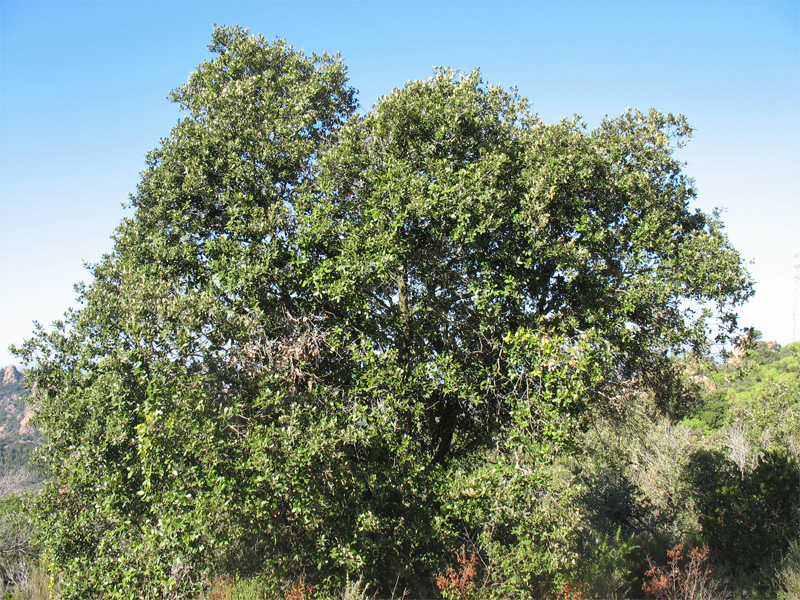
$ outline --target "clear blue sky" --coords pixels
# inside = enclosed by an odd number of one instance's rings
[[[758,294],[742,311],[741,323],[763,330],[764,337],[784,344],[793,340],[793,255],[800,250],[800,2],[290,2],[18,2],[2,0],[0,12],[0,365],[15,362],[5,349],[29,335],[34,319],[48,324],[74,302],[73,284],[90,276],[81,266],[111,250],[110,234],[124,214],[121,205],[135,188],[146,152],[167,136],[179,114],[165,96],[210,55],[206,49],[214,23],[243,26],[268,38],[280,37],[310,52],[341,52],[365,110],[378,98],[411,79],[427,78],[436,64],[468,71],[480,66],[486,81],[520,88],[543,119],[550,122],[579,113],[593,126],[606,114],[617,115],[628,106],[683,113],[697,129],[693,141],[680,155],[699,187],[698,208],[722,207],[732,242],[752,264]]]

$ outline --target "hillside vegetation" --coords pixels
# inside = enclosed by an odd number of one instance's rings
[[[569,580],[551,597],[574,598],[687,598],[693,584],[704,588],[704,598],[795,598],[800,591],[800,501],[800,466],[798,460],[800,441],[800,344],[782,346],[754,339],[751,347],[718,364],[709,363],[691,377],[701,386],[693,410],[678,422],[652,411],[644,397],[631,405],[624,423],[616,418],[598,419],[580,438],[581,453],[554,461],[542,470],[544,498],[558,498],[558,502],[538,507],[539,522],[547,525],[552,560],[570,563]],[[50,597],[37,566],[38,549],[32,542],[33,530],[25,507],[23,486],[32,482],[23,471],[11,470],[0,477],[0,548],[4,557],[5,586],[24,597]],[[475,541],[464,539],[435,579],[446,598],[491,597],[490,570]],[[218,574],[209,581],[208,597],[234,599],[314,596],[314,587],[304,579],[277,581],[263,576],[238,577]],[[337,589],[344,599],[373,597],[364,581],[354,578]],[[484,490],[487,501],[502,501],[503,497],[493,497]],[[478,491],[474,487],[465,492],[473,497]]]
[[[33,577],[38,568],[39,550],[33,540],[33,528],[28,502],[41,486],[42,477],[30,465],[31,454],[41,441],[38,431],[30,422],[36,408],[27,403],[29,393],[25,387],[23,374],[11,365],[2,369],[0,380],[0,598],[5,598],[7,592],[17,592],[18,598],[34,588]]]
[[[796,578],[798,515],[797,443],[791,423],[796,405],[796,349],[775,349],[778,359],[737,329],[736,308],[752,294],[752,283],[719,218],[691,207],[697,192],[673,154],[693,132],[684,116],[631,109],[591,130],[577,118],[546,125],[518,93],[445,68],[393,91],[361,116],[340,57],[307,55],[283,43],[220,26],[209,47],[213,54],[171,96],[185,116],[150,154],[111,252],[92,268],[93,283],[80,287],[79,308],[49,329],[40,328],[16,351],[26,363],[43,439],[38,464],[49,477],[31,510],[43,569],[58,598],[502,598],[678,597],[694,587],[708,598],[776,593]],[[712,343],[743,350],[720,367],[710,362]],[[742,353],[754,343],[764,366]],[[769,381],[751,381],[761,369],[774,369]]]
[[[40,440],[38,432],[30,423],[34,413],[35,407],[25,402],[28,394],[24,384],[24,376],[13,366],[7,366],[2,371],[2,379],[0,379],[0,471],[5,472],[12,471],[28,466],[28,459],[31,452]]]

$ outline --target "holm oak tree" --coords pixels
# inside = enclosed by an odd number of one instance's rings
[[[479,74],[438,69],[429,80],[409,82],[360,115],[340,58],[305,54],[237,28],[216,28],[210,48],[216,55],[171,94],[186,114],[148,158],[112,252],[92,267],[93,281],[80,289],[80,307],[50,330],[41,329],[18,351],[28,362],[45,443],[41,457],[51,476],[38,501],[44,554],[63,598],[184,597],[200,591],[214,575],[272,573],[277,580],[301,576],[323,589],[359,576],[376,590],[429,585],[460,534],[477,535],[487,518],[497,525],[495,537],[484,537],[487,562],[496,548],[533,548],[533,530],[524,517],[535,486],[535,465],[572,449],[572,434],[596,412],[622,405],[630,390],[647,391],[662,410],[679,412],[684,393],[674,357],[706,350],[713,318],[721,333],[735,333],[735,307],[752,293],[749,278],[716,217],[690,207],[697,191],[673,153],[692,133],[683,116],[631,110],[590,130],[577,119],[544,124],[518,93],[484,83]],[[500,509],[487,504],[488,493],[517,504]],[[477,472],[489,483],[482,490],[470,488]]]

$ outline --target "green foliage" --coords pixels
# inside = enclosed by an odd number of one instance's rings
[[[0,399],[19,398],[27,397],[29,395],[27,390],[23,381],[11,380],[9,381],[3,381],[0,385]]]
[[[30,513],[30,502],[28,497],[15,494],[6,494],[4,489],[4,494],[0,499],[0,597],[6,598],[6,594],[12,594],[14,598],[23,598],[28,596],[34,586],[34,579],[38,579],[36,569],[38,562],[38,549],[33,540],[33,526]],[[8,475],[2,479],[8,479]]]
[[[31,456],[36,447],[32,444],[11,444],[4,447],[0,448],[0,473],[9,473],[21,468],[27,467],[30,463]]]
[[[790,344],[782,347],[775,343],[758,340],[760,334],[756,332],[754,341],[749,349],[743,348],[723,363],[708,371],[710,390],[705,393],[697,415],[713,428],[719,429],[734,423],[750,420],[753,430],[759,429],[767,433],[777,434],[776,443],[787,444],[786,434],[797,430],[796,411],[800,387],[800,344]],[[763,440],[768,448],[771,440]],[[785,427],[780,427],[785,420]],[[761,407],[764,402],[769,405]]]
[[[594,539],[589,539],[580,553],[580,565],[576,579],[581,583],[578,589],[584,597],[608,599],[625,597],[633,590],[640,559],[640,549],[633,539],[623,539],[620,527],[613,537],[601,533]]]
[[[779,600],[790,600],[793,598],[800,597],[800,541],[794,540],[789,547],[783,558],[779,571],[776,577],[776,581],[779,592],[778,596]]]
[[[564,469],[546,468],[538,464],[535,456],[521,456],[498,455],[486,457],[475,470],[455,474],[446,491],[442,494],[446,518],[440,525],[455,546],[463,536],[481,554],[484,567],[482,586],[486,597],[502,597],[511,594],[526,596],[549,593],[556,584],[566,582],[570,573],[575,571],[576,548],[573,534],[580,519],[577,508],[571,500],[575,492],[571,486],[571,475]]]
[[[694,454],[686,474],[698,512],[700,529],[718,569],[726,574],[735,588],[756,590],[759,595],[770,590],[782,555],[787,551],[789,544],[800,532],[800,479],[797,466],[800,453],[800,365],[798,361],[799,344],[783,346],[759,340],[759,332],[751,332],[750,341],[724,362],[708,371],[707,390],[695,415],[695,421],[704,425],[710,443],[705,450]]]
[[[216,28],[210,48],[218,57],[202,64],[172,96],[188,114],[149,156],[128,217],[117,229],[114,251],[93,267],[94,282],[81,290],[82,307],[49,332],[42,328],[18,352],[29,361],[47,443],[41,457],[51,476],[36,504],[44,556],[64,598],[177,598],[200,594],[216,576],[240,576],[249,581],[302,581],[320,594],[333,593],[353,576],[382,596],[399,587],[420,596],[433,594],[434,576],[446,569],[450,551],[469,541],[482,561],[482,583],[489,594],[519,597],[567,590],[577,579],[612,563],[620,583],[627,579],[628,538],[611,531],[585,563],[581,490],[570,462],[595,415],[613,412],[636,392],[649,396],[653,410],[682,415],[690,392],[676,356],[708,349],[707,330],[716,315],[724,333],[735,330],[734,307],[751,294],[751,284],[717,217],[687,208],[696,193],[672,153],[692,132],[684,117],[631,110],[591,131],[577,119],[544,125],[516,92],[485,84],[477,71],[465,76],[444,68],[383,98],[365,116],[356,116],[354,96],[339,58],[302,55],[280,40],[271,43],[237,28]]]
[[[689,469],[700,513],[700,523],[703,534],[720,565],[731,580],[740,585],[768,588],[781,557],[800,533],[797,511],[800,492],[800,481],[797,470],[783,450],[772,450],[765,454],[752,471],[741,473],[735,464],[721,456],[710,454],[696,454]]]

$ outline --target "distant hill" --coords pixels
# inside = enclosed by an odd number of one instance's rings
[[[35,406],[30,405],[25,401],[29,394],[24,384],[24,374],[13,366],[7,366],[2,371],[2,378],[0,382],[0,472],[5,472],[27,465],[30,453],[40,441],[40,436],[38,431],[30,422],[35,413]]]

